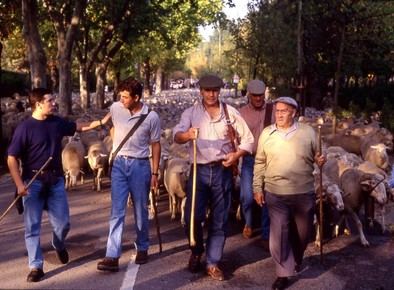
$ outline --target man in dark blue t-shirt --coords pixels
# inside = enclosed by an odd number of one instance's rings
[[[61,141],[64,136],[72,136],[76,130],[82,131],[92,129],[100,125],[102,121],[94,121],[90,123],[77,123],[68,121],[53,114],[55,110],[55,100],[48,89],[38,88],[32,90],[29,99],[32,110],[32,116],[20,124],[16,129],[9,147],[7,163],[12,177],[17,187],[17,193],[23,197],[26,248],[28,252],[30,273],[27,278],[27,282],[37,282],[44,276],[43,267],[43,257],[40,245],[40,234],[42,213],[45,206],[48,212],[48,217],[53,229],[53,235],[52,244],[60,261],[64,264],[68,263],[69,258],[64,241],[70,228],[68,203],[64,185],[61,157]],[[39,176],[32,183],[27,190],[25,185],[45,163],[49,157],[53,158]],[[19,169],[19,163],[18,158],[22,163],[22,175]]]

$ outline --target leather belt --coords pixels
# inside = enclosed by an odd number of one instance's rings
[[[144,160],[149,160],[149,157],[136,157],[124,155],[117,155],[120,157],[125,159],[129,159]]]
[[[220,166],[218,165],[222,166],[223,159],[221,159],[221,160],[209,162],[209,163],[200,164],[202,163],[197,164],[200,166],[212,166],[210,167],[216,166]]]

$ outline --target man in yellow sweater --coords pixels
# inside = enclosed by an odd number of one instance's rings
[[[281,97],[275,100],[275,124],[265,128],[259,138],[255,161],[253,184],[254,198],[259,205],[267,204],[270,220],[270,238],[269,245],[271,254],[275,262],[277,278],[273,284],[271,289],[285,289],[289,283],[289,277],[293,276],[300,268],[305,250],[313,230],[313,223],[315,200],[313,169],[314,161],[321,167],[324,163],[326,158],[318,153],[317,135],[311,126],[295,122],[295,117],[298,106],[296,101],[289,97]]]

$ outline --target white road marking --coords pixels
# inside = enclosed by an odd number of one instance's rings
[[[127,268],[120,290],[132,290],[134,286],[139,268],[139,265],[134,263],[135,259],[135,255],[134,254],[127,267]]]

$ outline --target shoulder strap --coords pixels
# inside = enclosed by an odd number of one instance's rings
[[[234,127],[231,125],[231,121],[230,120],[228,111],[226,102],[225,104],[223,101],[222,104],[226,120],[226,124],[229,130],[229,135],[231,143],[232,148],[234,152],[238,151],[236,149],[235,139],[236,141],[236,135]]]
[[[147,114],[143,114],[131,129],[121,142],[117,148],[111,155],[111,160],[113,160],[116,156],[120,150],[126,142],[134,133],[149,114],[151,110],[149,109]]]
[[[273,104],[271,103],[266,103],[265,115],[264,122],[264,128],[270,125],[271,123],[272,118]]]

